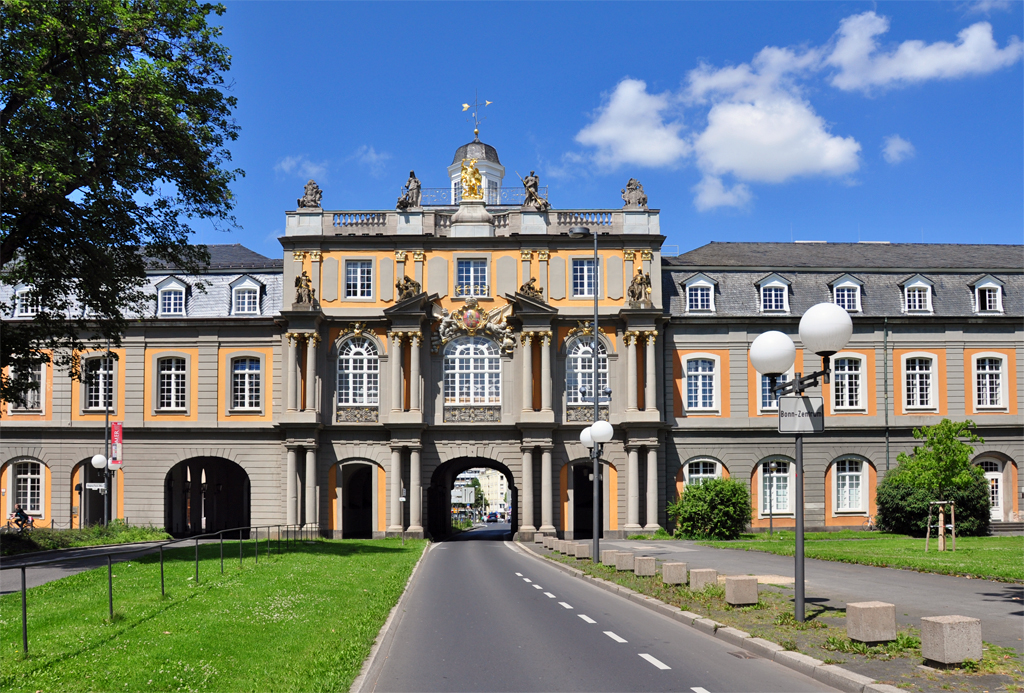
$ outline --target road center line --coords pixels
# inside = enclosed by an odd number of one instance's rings
[[[515,575],[521,577],[523,577],[522,573],[516,572]]]
[[[586,615],[580,614],[579,617],[584,621],[589,624],[594,624],[597,622]]]
[[[573,607],[567,603],[565,602],[560,602],[558,603],[566,609],[573,609]]]
[[[524,577],[523,580],[527,583],[531,583],[532,581],[531,579],[527,578]]]
[[[531,585],[536,589],[543,589],[541,585],[536,584]]]
[[[641,653],[638,655],[652,664],[661,670],[670,670],[671,668],[662,662],[649,654]]]
[[[549,592],[545,592],[544,595],[550,598],[555,598],[555,595]]]
[[[691,690],[695,693],[709,693],[707,690],[701,687],[692,687]]]
[[[626,643],[627,641],[611,631],[604,631],[604,634],[619,643]]]

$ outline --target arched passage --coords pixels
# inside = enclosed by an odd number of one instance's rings
[[[457,476],[468,469],[477,468],[487,468],[496,470],[506,477],[510,494],[510,516],[511,532],[514,537],[519,527],[519,494],[512,471],[502,463],[482,457],[461,457],[445,462],[437,467],[431,477],[430,485],[427,490],[427,528],[434,539],[443,539],[451,534],[451,493]]]
[[[991,521],[996,522],[1014,521],[1019,516],[1017,486],[1017,466],[1015,461],[1007,455],[997,452],[986,452],[975,457],[973,463],[982,468],[989,486]]]
[[[71,486],[71,522],[73,529],[102,523],[104,515],[104,496],[97,491],[89,489],[88,484],[103,483],[104,479],[103,469],[97,469],[92,466],[91,460],[87,458],[78,463],[72,470],[70,482]]]
[[[575,539],[593,539],[593,464],[591,459],[576,459],[562,466],[559,476],[562,508],[561,517],[561,527],[564,538]],[[617,508],[617,472],[616,467],[605,460],[601,460],[598,506],[599,537],[603,539],[605,531],[618,529]]]
[[[174,536],[207,533],[232,528],[250,526],[250,481],[248,475],[242,467],[227,459],[212,457],[197,457],[182,461],[170,469],[165,478],[165,529]]]
[[[329,514],[324,524],[336,539],[370,538],[383,535],[386,525],[386,493],[387,487],[385,470],[376,463],[365,460],[349,460],[332,466],[328,472]]]

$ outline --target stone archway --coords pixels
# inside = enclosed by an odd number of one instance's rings
[[[577,459],[569,462],[562,467],[559,474],[559,486],[561,490],[561,529],[564,538],[575,540],[593,538],[593,462],[589,459]],[[599,519],[599,538],[607,538],[610,531],[617,531],[617,468],[606,460],[602,459],[600,469],[598,509]]]
[[[87,458],[78,463],[73,469],[71,475],[71,522],[74,529],[102,523],[104,515],[104,497],[99,493],[88,488],[87,483],[102,483],[104,479],[103,470],[95,469],[91,464],[91,460]]]
[[[459,457],[441,464],[433,472],[427,492],[427,530],[434,539],[443,539],[451,534],[451,493],[457,476],[466,470],[479,467],[493,469],[503,474],[507,481],[510,494],[510,517],[511,533],[514,537],[520,525],[519,512],[519,491],[511,470],[502,463],[487,458],[477,457]]]
[[[328,493],[329,514],[324,525],[335,539],[378,538],[384,536],[385,526],[386,488],[387,489],[385,470],[377,464],[367,460],[350,460],[333,465],[328,473]]]
[[[195,457],[180,462],[169,470],[165,478],[165,530],[175,536],[194,535],[241,527],[249,527],[251,520],[249,476],[241,466],[227,459],[214,457]]]

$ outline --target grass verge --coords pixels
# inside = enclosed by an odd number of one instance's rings
[[[225,574],[220,574],[219,546],[212,544],[200,547],[200,582],[194,583],[194,548],[165,551],[166,598],[160,595],[159,558],[152,556],[114,566],[114,622],[108,619],[106,569],[89,571],[28,590],[29,655],[21,654],[20,594],[0,596],[0,691],[325,691],[348,690],[391,608],[395,605],[425,544],[423,540],[390,540],[301,542],[283,554],[268,553],[273,547],[261,541],[259,565],[253,561],[253,542],[245,542],[245,564],[239,567],[237,542],[224,542]]]
[[[123,520],[113,520],[106,526],[96,525],[83,528],[66,530],[45,528],[37,528],[25,534],[0,534],[0,555],[7,556],[57,549],[163,540],[170,539],[170,535],[161,529],[149,527],[126,525]]]
[[[929,552],[924,552],[925,540],[905,536],[851,531],[847,537],[845,532],[831,533],[810,533],[805,535],[805,556],[810,558],[978,578],[1017,582],[1024,581],[1024,563],[1020,560],[1024,552],[1024,536],[979,537],[957,537],[956,551],[949,550],[951,543],[947,540],[947,552],[935,551],[937,542],[933,540]],[[763,535],[755,539],[745,539],[730,541],[703,541],[702,545],[724,548],[760,551],[789,556],[795,552],[795,536],[792,531],[776,532],[772,540]]]

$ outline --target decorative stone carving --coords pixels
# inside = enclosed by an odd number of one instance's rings
[[[532,255],[534,251],[529,249],[521,249],[520,254],[521,260],[525,261],[529,261],[532,259]]]
[[[421,183],[415,176],[414,171],[410,171],[409,179],[403,188],[403,192],[402,196],[398,198],[396,209],[404,211],[413,208],[420,208],[421,196]]]
[[[531,210],[543,212],[550,208],[550,203],[545,199],[539,196],[539,177],[535,175],[535,171],[530,171],[529,175],[521,180],[524,186],[525,198],[522,207],[525,210]]]
[[[463,159],[461,171],[462,199],[471,201],[476,200],[483,200],[482,176],[476,166],[478,159]],[[467,166],[467,160],[470,164]]]
[[[649,262],[653,260],[653,251],[649,249],[645,249],[641,251],[641,260]]]
[[[480,333],[497,341],[502,355],[507,356],[511,354],[515,346],[514,331],[508,320],[511,314],[511,303],[485,313],[475,297],[469,297],[462,308],[451,312],[442,308],[438,332],[442,345],[463,334],[474,335]]]
[[[317,209],[321,208],[322,192],[314,180],[310,179],[305,186],[303,196],[297,199],[297,204],[298,208],[310,208]]]
[[[592,405],[585,405],[581,406],[570,406],[566,407],[566,422],[592,422],[594,410]],[[599,418],[603,421],[609,421],[609,413],[607,405],[599,405]]]
[[[336,413],[336,421],[339,423],[377,423],[379,419],[378,407],[339,407]]]
[[[315,298],[315,289],[312,288],[311,280],[306,271],[303,271],[295,280],[296,293],[295,304],[302,305],[313,305]]]
[[[641,267],[634,276],[627,291],[627,302],[629,307],[634,309],[653,308],[653,304],[650,298],[652,291],[650,274],[645,273]]]
[[[423,262],[425,259],[425,252],[421,250],[413,252],[413,258],[414,262]]]
[[[540,289],[536,287],[536,278],[531,277],[528,281],[519,287],[518,293],[531,298],[543,300],[543,293]]]
[[[420,283],[404,275],[403,279],[395,284],[399,294],[398,301],[403,301],[418,295],[422,293]]]
[[[309,255],[312,262],[321,262],[322,258],[322,251],[310,251]]]
[[[637,251],[631,250],[623,250],[623,257],[624,261],[635,261],[635,252]]]
[[[461,407],[445,407],[444,412],[444,421],[447,423],[490,423],[501,421],[501,414],[500,407],[466,406]]]
[[[570,329],[567,334],[566,341],[568,341],[575,337],[580,336],[593,335],[593,330],[592,321],[577,321],[577,327]]]
[[[396,262],[403,263],[406,261],[407,256],[407,252],[403,250],[395,250],[395,258]]]
[[[306,251],[293,251],[292,255],[293,257],[293,261],[298,262],[303,262],[306,256]]]
[[[648,199],[644,191],[641,183],[634,178],[630,178],[625,189],[621,191],[623,199],[625,203],[623,209],[648,211],[647,203]]]
[[[547,250],[539,250],[538,253],[538,260],[541,262],[548,262],[550,258],[549,251]]]

